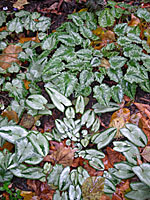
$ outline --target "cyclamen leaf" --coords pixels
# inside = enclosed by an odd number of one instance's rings
[[[109,8],[107,8],[102,11],[101,12],[99,16],[98,17],[98,22],[101,27],[113,26],[111,25],[113,25],[115,20],[112,14],[113,13],[111,13]]]
[[[91,60],[92,56],[92,51],[88,49],[82,49],[76,52],[77,57],[79,57],[79,59],[90,60]]]
[[[143,8],[145,9],[141,8],[139,8],[137,11],[137,16],[141,18],[145,19],[146,22],[150,22],[150,13],[147,9]]]
[[[50,36],[46,38],[43,42],[42,47],[43,50],[47,50],[51,51],[58,46],[57,45],[58,42],[56,38],[56,35],[52,34]]]
[[[18,139],[26,137],[28,134],[28,132],[23,128],[19,126],[15,126],[16,125],[12,126],[5,126],[0,128],[0,137],[4,138],[5,140],[9,141],[9,142],[14,144]]]
[[[111,88],[112,99],[116,102],[119,103],[121,103],[123,99],[123,94],[124,96],[123,91],[123,90],[121,86],[122,85],[117,84],[119,85],[113,86]]]
[[[45,175],[43,172],[43,169],[39,167],[28,167],[22,164],[16,168],[12,169],[11,170],[11,171],[15,176],[28,179],[39,179],[46,176]]]
[[[126,179],[130,178],[134,176],[134,174],[132,170],[132,166],[134,165],[132,165],[127,162],[122,162],[118,163],[115,163],[114,166],[118,171],[114,172],[113,175],[114,175],[118,178],[122,179]]]
[[[14,18],[13,20],[8,23],[7,27],[8,31],[14,32],[15,31],[17,33],[23,32],[23,25],[20,20],[19,18]]]
[[[149,175],[150,168],[150,164],[148,163],[144,163],[139,166],[135,166],[132,168],[133,172],[137,175],[140,180],[150,187],[150,173]]]
[[[126,58],[119,56],[113,56],[115,57],[111,57],[109,60],[109,64],[110,62],[111,68],[113,68],[114,69],[123,67],[127,60]]]
[[[45,84],[45,88],[47,92],[51,98],[52,101],[57,108],[62,112],[64,112],[64,108],[65,109],[63,105],[67,106],[71,106],[72,104],[70,100],[60,93],[56,90],[50,87],[47,87]]]
[[[76,111],[76,113],[79,113],[83,114],[84,112],[85,105],[84,100],[85,99],[81,96],[79,96],[76,101],[75,107]]]
[[[72,19],[76,26],[80,26],[79,27],[84,25],[84,22],[83,21],[78,14],[79,13],[74,13],[76,14],[72,14],[68,16],[68,19]]]
[[[129,46],[127,45],[131,44],[131,40],[127,37],[125,36],[121,36],[123,37],[119,37],[117,40],[117,43],[121,46]]]
[[[45,109],[45,105],[47,104],[47,99],[45,99],[42,95],[36,94],[34,95],[30,95],[26,101],[27,105],[31,107],[32,109],[43,110]]]
[[[111,89],[106,84],[102,84],[99,86],[95,86],[93,90],[94,92],[94,98],[96,98],[99,103],[104,105],[107,106],[108,106],[108,104],[111,98]]]
[[[45,136],[41,133],[39,132],[30,132],[28,136],[28,138],[31,142],[34,147],[40,155],[44,157],[48,154],[49,150],[49,143]]]
[[[68,166],[64,168],[60,175],[59,180],[59,190],[65,191],[64,190],[68,189],[68,188],[71,183],[70,176],[69,175],[70,171],[70,167]]]
[[[100,133],[97,133],[92,136],[91,141],[95,144],[97,144],[97,148],[100,149],[104,147],[110,143],[111,141],[115,136],[117,132],[116,128],[110,128],[108,129],[107,129],[104,131]]]
[[[86,38],[90,38],[88,39],[92,38],[93,34],[92,31],[84,26],[80,26],[80,33]]]
[[[76,45],[74,37],[70,35],[65,34],[63,35],[64,34],[58,36],[58,40],[67,46],[75,46]]]
[[[128,140],[132,142],[133,143],[138,146],[143,147],[147,144],[147,137],[143,131],[137,126],[133,124],[127,123],[129,124],[125,124],[125,128],[120,129],[121,134],[128,138]]]

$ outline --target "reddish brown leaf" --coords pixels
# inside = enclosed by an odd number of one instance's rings
[[[3,111],[1,115],[3,117],[7,117],[9,122],[11,120],[12,120],[16,122],[17,124],[19,120],[17,113],[16,112],[12,110],[11,111],[5,110],[7,111]]]
[[[103,194],[99,200],[111,200],[111,198],[105,194]]]
[[[104,163],[105,170],[108,170],[109,168],[113,168],[113,166],[108,158],[108,155],[104,155],[106,156],[102,159],[103,165]]]
[[[106,148],[106,149],[108,157],[108,159],[113,167],[114,163],[121,162],[121,161],[125,161],[126,159],[121,153],[116,151],[109,147]]]
[[[52,162],[54,164],[59,163],[57,164],[62,164],[64,167],[69,166],[71,166],[73,162],[74,158],[74,153],[75,151],[69,147],[65,147],[62,143],[59,143],[57,146],[59,147],[55,150],[50,150],[51,155],[47,155],[44,159],[44,161]]]
[[[15,45],[10,45],[4,49],[2,53],[2,55],[0,55],[0,67],[6,70],[6,69],[10,67],[13,62],[19,63],[21,62],[17,59],[18,57],[18,52],[19,54],[22,50],[23,49],[19,46]]]

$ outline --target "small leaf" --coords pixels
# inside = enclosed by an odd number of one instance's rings
[[[109,64],[110,62],[111,68],[113,68],[114,69],[123,67],[127,60],[126,58],[119,56],[113,56],[115,57],[111,57],[109,60]]]
[[[85,105],[84,98],[81,96],[79,96],[76,101],[75,107],[76,111],[76,113],[79,113],[83,114],[84,112]]]
[[[70,119],[75,118],[75,112],[73,108],[71,107],[70,107],[66,109],[65,114],[68,119],[69,119],[72,118]]]

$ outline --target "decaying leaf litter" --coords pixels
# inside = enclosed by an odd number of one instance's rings
[[[1,168],[0,179],[2,192],[1,197],[5,199],[11,198],[20,199],[117,199],[149,199],[150,195],[149,170],[149,143],[150,139],[149,122],[150,117],[149,96],[149,55],[150,51],[149,44],[149,3],[145,2],[140,4],[132,2],[128,4],[111,1],[99,1],[101,9],[96,12],[88,10],[83,2],[62,1],[50,3],[46,1],[45,5],[49,5],[48,10],[40,5],[29,7],[32,2],[18,1],[13,4],[14,10],[19,9],[17,13],[1,12],[0,46],[1,50],[0,60],[1,72],[1,116],[0,120]],[[73,5],[74,10],[66,13],[64,18],[66,22],[56,26],[55,19],[62,15],[67,6]],[[79,11],[78,5],[82,5],[84,9]],[[38,12],[28,12],[36,8]],[[28,7],[27,11],[23,9]]]

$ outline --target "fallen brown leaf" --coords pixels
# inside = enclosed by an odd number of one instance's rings
[[[6,110],[2,112],[1,116],[3,117],[7,117],[9,122],[11,120],[12,120],[16,122],[17,124],[19,121],[19,120],[18,116],[16,112],[12,110],[11,111],[7,110]]]
[[[116,151],[109,147],[106,148],[106,149],[108,157],[108,159],[113,167],[114,163],[121,162],[121,161],[125,161],[126,160],[125,156],[124,156],[119,152]]]
[[[19,46],[15,45],[10,45],[4,49],[2,53],[2,55],[0,55],[0,67],[6,70],[6,69],[10,67],[13,62],[15,62],[19,64],[20,62],[18,59],[18,52],[19,54],[22,50],[23,49]]]
[[[23,126],[23,127],[28,129],[32,128],[35,122],[34,117],[28,114],[24,114],[19,124],[19,125]]]
[[[140,19],[135,16],[136,15],[131,14],[131,20],[128,25],[129,26],[138,26],[136,25],[140,24]]]
[[[16,0],[18,1],[14,3],[13,6],[14,8],[18,8],[19,10],[24,8],[24,4],[25,5],[30,3],[26,0]]]
[[[75,151],[69,147],[65,147],[62,143],[59,143],[58,148],[55,150],[50,150],[51,155],[47,155],[44,159],[44,161],[52,162],[54,164],[59,163],[57,164],[62,164],[64,167],[69,166],[71,166],[73,162],[74,158],[74,153]]]

